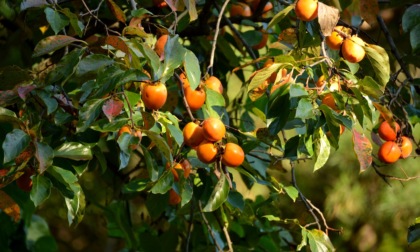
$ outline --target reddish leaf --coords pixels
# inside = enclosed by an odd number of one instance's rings
[[[361,134],[355,130],[353,130],[353,138],[354,150],[359,161],[360,165],[360,172],[362,172],[369,168],[372,162],[372,145],[368,138],[365,135]]]
[[[126,22],[126,18],[125,14],[117,4],[112,0],[107,0],[106,2],[108,7],[116,19],[121,22],[124,23]]]
[[[0,190],[0,209],[5,213],[11,217],[12,217],[15,222],[18,222],[20,218],[21,214],[20,213],[20,208],[16,202],[7,194],[4,192]]]
[[[362,17],[369,25],[373,26],[377,22],[376,17],[379,12],[379,8],[378,1],[366,0],[360,0],[359,9],[360,7],[360,12]]]
[[[123,108],[124,104],[121,100],[115,99],[109,99],[103,104],[102,109],[107,118],[108,118],[111,122],[113,118],[119,115]]]
[[[27,85],[29,86],[24,86],[18,87],[18,92],[19,96],[22,100],[26,100],[26,96],[33,90],[37,87],[34,85]]]
[[[120,50],[127,54],[129,53],[129,50],[126,44],[122,39],[117,36],[109,36],[105,38],[105,43],[114,47],[115,48]]]

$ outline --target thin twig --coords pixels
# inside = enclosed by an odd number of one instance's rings
[[[133,10],[136,10],[137,8],[137,4],[135,0],[130,0],[131,5]]]
[[[93,13],[89,8],[85,2],[85,0],[81,0],[84,6],[92,17],[100,23],[105,27],[106,35],[109,36],[109,32],[111,32],[120,36],[121,34],[118,32],[108,28],[108,26]]]
[[[221,9],[219,11],[219,15],[217,21],[215,35],[214,33],[212,48],[210,58],[210,62],[208,67],[207,68],[207,73],[211,75],[213,75],[213,68],[215,52],[217,44],[217,39],[219,34],[220,26],[221,19],[224,17],[224,12],[230,0],[226,0],[223,5]]]
[[[198,204],[201,216],[202,216],[203,220],[207,227],[209,233],[211,237],[212,238],[217,250],[219,251],[223,251],[222,248],[220,248],[219,244],[218,244],[213,232],[213,231],[204,213],[202,208],[201,201],[199,201]]]
[[[291,168],[292,180],[292,184],[296,189],[300,198],[303,202],[305,206],[312,216],[317,224],[318,229],[321,229],[321,225],[317,216],[314,212],[314,210],[308,202],[308,201],[306,198],[300,190],[297,185],[295,174],[295,170],[294,163],[291,161],[290,163],[292,167]]]

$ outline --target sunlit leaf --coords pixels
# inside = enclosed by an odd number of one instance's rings
[[[48,53],[53,52],[66,46],[74,42],[84,42],[82,41],[69,36],[63,35],[54,35],[56,36],[51,36],[47,37],[42,40],[36,45],[32,56],[34,57],[38,57]]]
[[[270,77],[272,73],[276,72],[281,68],[283,64],[281,63],[273,63],[273,64],[258,71],[257,72],[252,78],[250,83],[248,86],[248,92],[249,92],[260,86],[265,81]]]
[[[126,17],[125,14],[117,4],[112,0],[107,0],[106,3],[111,12],[117,20],[123,23],[127,22],[126,21]]]
[[[31,139],[29,135],[28,135],[23,131],[19,129],[14,129],[13,131],[8,133],[5,138],[4,143],[3,141],[2,146],[4,154],[4,158],[3,163],[7,163],[14,160],[29,144]]]
[[[325,165],[328,160],[330,153],[330,144],[327,138],[327,137],[322,130],[323,129],[319,129],[318,132],[317,136],[314,140],[314,149],[316,156],[316,160],[314,166],[314,172],[321,168]]]
[[[75,182],[71,187],[74,192],[75,193],[73,198],[65,198],[66,205],[68,210],[67,216],[69,224],[74,226],[80,223],[84,217],[84,213],[86,205],[85,196],[79,184]]]
[[[307,230],[307,236],[310,248],[311,251],[316,252],[331,252],[335,251],[334,247],[329,238],[325,233],[320,230],[317,229]]]
[[[229,188],[229,183],[225,175],[223,174],[222,174],[219,179],[212,192],[208,201],[204,207],[203,210],[205,212],[211,212],[216,210],[217,209],[227,200],[230,189]]]
[[[91,147],[87,145],[81,143],[73,142],[66,142],[54,150],[54,156],[57,157],[65,158],[75,160],[91,160],[92,156]]]
[[[2,211],[3,212],[10,216],[16,222],[18,222],[20,220],[21,214],[21,210],[18,204],[7,194],[4,191],[0,190],[0,208]]]
[[[333,31],[335,26],[336,26],[340,17],[339,10],[336,8],[332,6],[327,5],[321,2],[318,2],[318,22],[320,26],[322,34],[325,36],[330,36],[332,31]]]
[[[163,194],[170,190],[174,180],[174,177],[172,173],[170,170],[166,170],[159,178],[156,182],[154,186],[152,187],[151,192],[155,194]]]
[[[369,168],[372,162],[372,145],[368,138],[354,129],[353,128],[352,134],[353,132],[353,140],[354,150],[359,161],[360,167],[360,172],[362,172]]]
[[[302,83],[297,83],[295,84],[290,85],[290,96],[291,98],[295,97],[308,96],[308,93]]]
[[[298,106],[296,110],[296,114],[295,117],[297,118],[306,119],[313,118],[315,114],[314,113],[314,109],[312,104],[312,100],[308,98],[303,98],[299,100]]]
[[[131,193],[144,191],[150,184],[150,180],[148,179],[134,179],[123,186],[122,191],[124,193]]]
[[[372,73],[372,77],[377,81],[382,91],[388,82],[390,77],[390,64],[388,55],[386,51],[381,47],[376,45],[370,44],[365,44],[364,48],[366,52],[365,60],[359,62],[366,72]]]
[[[142,132],[145,133],[152,141],[157,147],[164,155],[168,162],[172,163],[173,161],[173,159],[170,148],[164,138],[163,138],[158,134],[152,131],[146,130]]]
[[[191,89],[195,90],[198,86],[200,84],[200,80],[201,74],[199,62],[197,58],[193,52],[189,50],[184,50],[186,51],[184,57],[183,63],[187,78],[189,82]]]
[[[295,202],[299,195],[299,191],[293,186],[287,186],[283,187],[283,188],[289,197]]]
[[[178,42],[179,36],[177,35],[173,36],[169,36],[164,49],[164,61],[163,65],[161,65],[158,71],[157,77],[163,82],[164,82],[173,76],[173,74],[174,70],[180,66],[183,60],[185,53],[185,48]]]
[[[294,7],[293,5],[289,5],[281,11],[276,14],[271,20],[268,25],[267,28],[268,29],[274,26],[283,20],[289,13],[291,11],[295,8]]]

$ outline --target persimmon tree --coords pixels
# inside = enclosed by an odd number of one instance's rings
[[[109,236],[124,242],[116,246],[121,249],[150,251],[167,249],[171,251],[234,250],[298,251],[306,247],[314,251],[334,251],[334,245],[330,240],[331,233],[341,233],[340,227],[330,227],[320,206],[315,205],[299,187],[307,179],[296,180],[296,167],[301,161],[312,160],[314,173],[324,167],[334,149],[342,148],[340,138],[344,130],[352,134],[353,145],[344,147],[353,151],[360,164],[359,172],[373,171],[387,183],[392,180],[406,181],[417,179],[412,170],[404,171],[407,177],[400,177],[385,168],[391,163],[418,157],[420,139],[412,133],[420,117],[419,79],[414,76],[420,47],[418,5],[389,1],[380,5],[375,1],[318,1],[314,0],[284,1],[142,1],[132,0],[28,1],[1,1],[1,31],[10,41],[0,71],[0,217],[3,228],[0,244],[10,249],[53,251],[60,248],[42,213],[42,207],[55,200],[55,207],[66,210],[68,225],[75,228],[86,220],[85,216],[95,213],[104,220],[99,225]],[[401,32],[410,40],[410,53],[402,55],[379,11],[390,6],[404,7]],[[307,217],[285,215],[277,206],[279,201],[290,201],[290,208],[304,206]],[[247,188],[259,183],[270,191],[265,197],[247,198],[239,184]],[[280,179],[269,172],[285,161],[289,162],[288,179]],[[408,244],[419,239],[420,221],[408,228]],[[377,27],[380,40],[364,31],[363,26]],[[372,150],[375,145],[380,146],[379,153]]]

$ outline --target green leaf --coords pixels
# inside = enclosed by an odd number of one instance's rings
[[[85,27],[83,23],[82,22],[78,20],[78,16],[76,14],[71,12],[68,8],[66,8],[61,10],[61,12],[69,19],[70,23],[71,26],[78,36],[81,37],[83,36],[83,31]]]
[[[196,1],[194,0],[184,0],[184,3],[188,11],[190,18],[190,23],[198,18],[196,7]]]
[[[165,82],[170,78],[173,76],[174,70],[180,66],[183,60],[185,53],[185,48],[179,43],[178,39],[178,35],[174,35],[176,36],[169,36],[164,49],[164,63],[159,68],[157,76],[161,81],[161,82]]]
[[[265,215],[261,217],[268,219],[266,220],[270,221],[281,221],[281,218],[277,217],[278,216],[269,215]]]
[[[80,76],[87,73],[91,72],[95,72],[102,68],[106,67],[114,63],[114,60],[105,55],[97,54],[91,54],[81,60],[76,70],[76,74]]]
[[[71,187],[74,192],[75,193],[73,198],[65,198],[65,200],[68,211],[67,215],[69,224],[75,226],[81,222],[83,218],[86,205],[85,196],[79,184],[77,183],[78,184],[73,184]]]
[[[37,91],[36,93],[41,99],[46,106],[47,108],[47,114],[49,115],[54,112],[58,108],[58,104],[57,100],[51,97],[51,93],[48,92],[43,90],[39,90],[41,91]]]
[[[268,25],[267,28],[268,29],[274,26],[280,22],[285,18],[286,18],[290,11],[292,11],[294,9],[294,5],[289,5],[281,11],[276,14],[271,20]]]
[[[5,138],[4,143],[3,141],[2,146],[4,153],[4,158],[3,163],[7,163],[14,160],[29,144],[31,140],[30,136],[28,135],[23,131],[19,129],[14,129],[13,131],[8,133]]]
[[[39,164],[39,168],[38,169],[41,174],[48,168],[52,165],[54,156],[54,152],[52,148],[48,145],[44,143],[38,142],[35,143],[36,151],[35,156],[37,159]]]
[[[106,99],[92,99],[87,101],[79,111],[79,119],[77,127],[77,132],[83,132],[91,126],[92,124],[101,113],[102,111],[102,106],[105,100]]]
[[[132,249],[137,248],[138,239],[136,237],[133,232],[133,226],[129,223],[130,218],[128,215],[126,201],[115,201],[108,205],[105,212],[107,222],[107,228],[109,236],[113,237],[124,238],[126,245],[127,249]]]
[[[51,234],[47,221],[38,215],[33,214],[28,224],[25,228],[26,238],[25,242],[28,247],[29,251],[36,251],[51,252],[58,251],[58,246],[55,240]]]
[[[138,8],[140,9],[132,10],[131,11],[131,16],[135,17],[139,17],[140,18],[144,16],[145,15],[153,15],[153,13],[149,11],[148,10],[143,8]]]
[[[150,184],[150,180],[148,179],[134,179],[126,184],[122,187],[122,191],[123,193],[127,193],[140,192],[146,190],[147,188]]]
[[[78,180],[76,176],[71,172],[62,168],[56,166],[52,166],[47,170],[46,175],[50,180],[54,187],[56,187],[61,194],[65,197],[70,199],[75,197],[75,193],[72,187],[73,184],[77,183]]]
[[[219,179],[212,192],[208,201],[203,209],[204,212],[211,212],[216,210],[217,209],[227,200],[230,189],[229,187],[229,183],[225,175],[223,174],[222,173]]]
[[[166,170],[159,178],[153,187],[152,186],[151,192],[154,194],[163,194],[170,190],[174,181],[174,177],[171,171],[170,170]]]
[[[75,49],[63,57],[57,65],[50,73],[47,78],[47,83],[51,85],[57,85],[57,82],[64,83],[66,83],[73,75],[76,70],[76,68],[80,61],[85,51],[85,49]]]
[[[291,84],[290,87],[290,96],[291,98],[295,97],[308,96],[308,93],[305,88],[303,84],[301,83],[297,83],[295,84]]]
[[[307,235],[311,251],[316,252],[330,252],[335,251],[334,247],[331,242],[328,236],[323,232],[322,231],[317,229],[312,229],[314,230],[308,230],[308,231]]]
[[[199,85],[200,83],[201,74],[199,62],[197,58],[193,52],[189,50],[185,50],[185,54],[184,56],[183,63],[187,78],[189,82],[191,89],[195,90]]]
[[[208,114],[208,118],[209,117],[223,118],[224,115],[227,115],[226,108],[225,110],[226,104],[223,95],[211,89],[207,89],[206,92],[206,100],[204,108],[204,111]]]
[[[314,140],[314,148],[316,156],[316,159],[314,167],[314,172],[321,168],[325,165],[328,160],[330,153],[330,145],[328,140],[322,129],[319,129]]]
[[[290,158],[292,160],[297,160],[299,142],[300,140],[300,136],[298,135],[295,136],[287,140],[286,145],[285,143],[284,157]]]
[[[415,221],[415,224],[409,226],[407,236],[407,240],[408,244],[411,244],[416,241],[420,239],[420,217],[417,217]]]
[[[22,121],[17,118],[14,112],[5,108],[1,107],[0,108],[0,123],[3,124],[11,124],[14,128],[18,128],[23,127],[25,126]]]
[[[248,86],[248,92],[250,92],[261,85],[264,82],[275,72],[279,71],[279,69],[285,64],[281,63],[273,63],[273,64],[258,71],[252,78],[250,83]]]
[[[418,24],[411,30],[410,35],[410,41],[413,53],[417,54],[419,52],[420,48],[420,24]]]
[[[404,32],[408,32],[412,30],[416,26],[419,24],[420,24],[420,18],[418,14],[420,13],[420,6],[419,4],[415,4],[406,9],[402,18],[402,27],[404,31]]]
[[[415,124],[420,123],[420,109],[417,108],[410,104],[404,107],[407,113],[409,118],[410,118],[410,122],[414,125]]]
[[[46,177],[42,175],[37,175],[32,177],[32,182],[33,184],[32,189],[30,193],[30,197],[36,207],[38,206],[47,199],[49,198],[51,190],[51,184],[50,180]]]
[[[160,68],[162,64],[161,65],[159,57],[156,53],[147,43],[140,43],[142,44],[138,44],[139,49],[144,56],[151,67],[153,74],[153,80],[157,80],[159,77],[157,76],[159,69]]]
[[[48,7],[47,6],[44,10],[45,14],[46,14],[46,18],[51,27],[55,33],[56,34],[58,34],[65,26],[69,25],[69,19],[64,15],[63,15],[55,10]]]
[[[229,204],[238,209],[241,211],[243,211],[245,206],[245,201],[242,194],[236,191],[231,190],[229,192],[227,200]]]
[[[191,201],[193,194],[193,189],[191,185],[188,180],[182,180],[184,181],[182,185],[181,198],[181,207],[185,206],[185,205]]]
[[[312,100],[309,98],[301,98],[299,101],[298,106],[296,112],[295,118],[307,119],[314,118],[315,114],[314,113],[314,109],[312,104]]]
[[[38,57],[55,51],[69,45],[70,44],[74,42],[83,42],[84,44],[84,41],[75,39],[75,38],[69,36],[63,35],[54,35],[56,36],[51,36],[47,37],[42,40],[36,45],[32,56],[34,57]]]
[[[166,159],[168,163],[173,163],[173,159],[170,148],[164,138],[163,138],[158,134],[152,131],[146,130],[147,131],[143,131],[151,140],[152,142],[156,144],[157,148],[162,152]]]
[[[386,51],[382,47],[375,45],[370,44],[366,44],[364,48],[366,52],[365,60],[364,60],[359,63],[366,72],[372,73],[374,80],[376,80],[379,85],[381,90],[384,90],[384,88],[388,82],[390,77],[390,64],[388,55]]]
[[[177,127],[171,124],[167,123],[166,122],[165,126],[167,130],[169,130],[171,135],[175,140],[178,146],[181,146],[184,140],[183,136],[183,132]]]
[[[93,156],[92,155],[91,147],[90,146],[75,142],[67,142],[58,147],[54,150],[54,156],[57,157],[65,158],[75,160],[91,160]]]
[[[283,187],[283,188],[287,194],[293,201],[294,202],[296,202],[296,198],[297,199],[299,195],[299,191],[293,186],[287,186]]]
[[[364,172],[367,168],[369,168],[372,163],[372,150],[373,148],[371,143],[369,139],[364,135],[353,129],[352,134],[353,132],[353,140],[354,150],[359,162],[360,166],[360,172]]]
[[[365,76],[363,80],[360,80],[359,86],[360,84],[360,89],[363,93],[368,95],[376,99],[378,99],[383,95],[385,88],[385,86],[380,86],[373,78],[369,76]]]
[[[300,244],[298,245],[297,250],[298,251],[299,251],[304,247],[307,245],[307,240],[308,232],[306,228],[302,227],[301,229],[301,233],[302,239]]]
[[[145,159],[146,168],[147,168],[149,176],[151,181],[154,182],[159,178],[159,171],[157,166],[154,161],[154,160],[151,155],[147,148],[142,145],[140,146],[143,152],[143,156]]]

